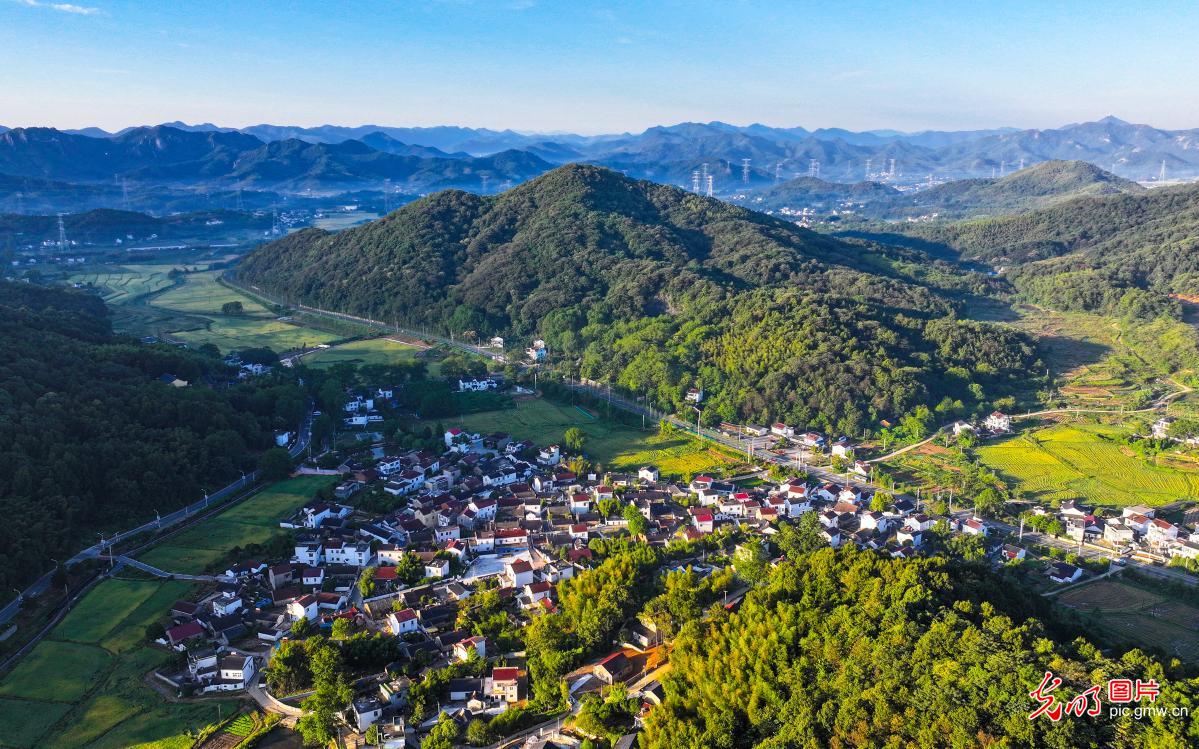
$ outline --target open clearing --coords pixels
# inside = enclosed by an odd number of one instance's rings
[[[209,565],[223,558],[230,548],[255,543],[264,543],[280,532],[278,524],[311,498],[318,488],[330,482],[327,476],[299,476],[276,484],[210,520],[185,531],[149,551],[140,557],[142,561],[169,572],[192,574],[203,574]]]
[[[560,444],[566,429],[577,426],[588,435],[583,451],[588,458],[599,463],[604,469],[635,470],[642,465],[656,465],[664,476],[685,476],[737,465],[738,461],[726,455],[684,435],[661,437],[656,432],[644,431],[600,417],[593,418],[574,406],[556,403],[543,398],[519,399],[514,409],[476,413],[445,421],[446,425],[458,425],[468,430],[485,434],[504,432],[518,439],[528,439],[540,445]]]
[[[1181,499],[1199,497],[1199,474],[1154,464],[1129,451],[1111,438],[1120,434],[1120,428],[1095,424],[1060,424],[1018,435],[979,447],[977,453],[980,460],[1037,501],[1075,499],[1107,506],[1125,506],[1135,504],[1162,505]]]
[[[104,650],[96,646],[47,640],[43,640],[0,682],[0,695],[36,700],[64,702],[74,702],[84,695],[91,686],[91,682],[109,663],[111,656]]]
[[[1168,599],[1165,595],[1123,582],[1101,580],[1063,593],[1057,599],[1058,603],[1085,613],[1092,617],[1103,631],[1098,633],[1119,642],[1134,642],[1148,647],[1157,648],[1170,655],[1191,662],[1199,662],[1199,609],[1189,604]]]
[[[135,609],[158,590],[160,583],[149,581],[107,580],[97,586],[96,593],[85,597],[63,620],[55,629],[56,638],[68,641],[87,643],[97,643],[115,627],[131,611]]]
[[[322,350],[305,357],[303,361],[306,365],[318,368],[328,367],[341,363],[351,363],[359,366],[366,365],[384,365],[413,361],[420,352],[419,348],[386,338],[375,338],[366,340],[355,341]]]

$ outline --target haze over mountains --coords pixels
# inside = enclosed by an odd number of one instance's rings
[[[406,128],[376,126],[308,128],[268,125],[236,129],[178,123],[128,129],[112,134],[93,128],[70,132],[34,127],[0,131],[0,176],[84,183],[123,179],[137,183],[332,192],[371,187],[381,190],[386,179],[399,191],[422,192],[454,186],[489,193],[533,177],[564,163],[583,162],[609,166],[630,176],[690,187],[696,170],[713,176],[713,192],[723,195],[772,186],[780,180],[810,174],[835,182],[857,183],[868,178],[900,185],[935,179],[987,178],[1048,160],[1083,160],[1131,180],[1157,179],[1164,162],[1167,179],[1199,176],[1199,130],[1167,131],[1110,117],[1096,122],[1068,125],[1059,129],[902,133],[728,125],[718,122],[653,127],[641,133],[592,136],[557,133],[533,134],[458,127]]]

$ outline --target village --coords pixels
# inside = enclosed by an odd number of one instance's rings
[[[461,614],[475,596],[493,592],[502,603],[504,617],[517,628],[558,607],[559,584],[590,568],[605,540],[625,538],[651,547],[676,549],[671,568],[689,567],[701,576],[736,571],[742,544],[757,538],[777,558],[769,540],[785,525],[807,525],[825,546],[870,549],[893,558],[914,557],[961,537],[994,565],[1029,563],[1034,543],[1022,545],[1026,529],[950,507],[936,512],[918,497],[898,496],[869,484],[871,466],[854,458],[854,445],[776,422],[770,427],[742,427],[743,434],[774,441],[776,455],[825,456],[844,468],[845,480],[830,480],[830,471],[790,469],[788,478],[767,482],[764,470],[748,481],[697,475],[686,481],[646,464],[634,472],[575,473],[561,444],[539,445],[507,433],[476,434],[455,426],[445,429],[439,450],[419,449],[382,454],[378,446],[357,453],[335,469],[299,468],[330,476],[330,488],[279,525],[294,537],[286,556],[247,559],[231,566],[197,599],[176,602],[159,643],[183,656],[155,676],[182,696],[245,691],[266,711],[297,719],[304,695],[271,694],[263,673],[283,643],[315,633],[367,633],[395,639],[397,661],[354,682],[354,696],[339,718],[347,733],[391,747],[414,746],[447,715],[463,728],[475,717],[494,717],[530,699],[527,657],[462,626]],[[1185,529],[1158,517],[1150,507],[1135,506],[1105,520],[1073,501],[1056,508],[1033,507],[1029,529],[1043,553],[1037,572],[1047,586],[1066,586],[1123,564],[1199,557],[1199,546]],[[583,696],[619,684],[647,710],[663,696],[656,672],[669,662],[663,636],[648,616],[625,620],[611,649],[570,674],[566,687],[575,713]],[[367,429],[382,419],[394,392],[386,387],[349,391],[341,418],[346,429]],[[413,719],[408,692],[423,674],[444,670],[435,710]],[[995,411],[980,426],[958,421],[946,431],[1003,434],[1012,429],[1010,417]],[[532,736],[531,746],[575,745],[588,736],[559,729]],[[459,391],[495,390],[502,377],[458,381]],[[724,594],[722,605],[734,609],[748,586]],[[372,511],[378,502],[358,502],[369,495],[385,498],[392,510]]]

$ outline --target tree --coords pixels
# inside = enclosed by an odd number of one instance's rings
[[[244,314],[244,307],[242,302],[236,300],[234,301],[225,302],[221,307],[222,314],[234,316],[239,316]]]
[[[330,635],[332,639],[341,641],[349,638],[352,633],[352,625],[349,619],[345,618],[338,618],[333,621]]]
[[[291,457],[286,449],[279,447],[275,447],[264,452],[259,459],[258,467],[264,481],[273,482],[287,478],[293,468]]]
[[[374,577],[379,568],[376,565],[365,568],[358,581],[358,585],[360,593],[363,598],[368,598],[374,594],[375,590],[375,584]]]
[[[987,516],[993,516],[999,513],[1004,507],[1004,499],[995,488],[988,487],[976,495],[974,501],[974,507],[978,513]]]
[[[577,427],[569,427],[564,434],[564,443],[568,450],[574,453],[581,453],[586,441],[586,433],[581,429]]]
[[[802,514],[798,522],[794,524],[788,523],[781,523],[774,541],[788,558],[792,560],[806,554],[828,546],[822,534],[822,529],[815,511],[810,511]]]
[[[453,749],[454,743],[459,735],[459,725],[447,713],[441,713],[437,723],[421,743],[421,749]]]
[[[367,729],[364,735],[364,740],[367,745],[381,745],[381,739],[378,724],[371,724]]]
[[[887,492],[880,491],[875,493],[871,500],[870,509],[876,512],[884,512],[889,507],[893,497]]]
[[[292,637],[298,638],[302,639],[312,632],[314,628],[313,622],[306,618],[301,618],[294,621],[289,630]]]
[[[465,738],[468,743],[477,746],[484,746],[492,742],[492,734],[488,723],[480,718],[475,717],[468,723],[465,733]]]
[[[642,536],[646,534],[649,528],[648,522],[640,511],[635,505],[630,503],[626,505],[622,513],[624,518],[628,523],[628,528],[631,535],[636,536]]]
[[[761,542],[756,537],[737,547],[734,557],[734,566],[739,577],[751,586],[755,586],[765,579],[769,568],[767,562],[767,553]]]

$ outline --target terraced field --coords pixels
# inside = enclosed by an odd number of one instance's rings
[[[70,276],[67,280],[72,283],[88,284],[98,289],[104,300],[110,304],[121,304],[170,287],[173,282],[168,276],[170,266],[150,266],[128,265],[115,267],[105,272],[81,273]]]
[[[1038,501],[1075,499],[1106,506],[1122,506],[1134,504],[1160,505],[1186,498],[1199,498],[1199,472],[1186,471],[1155,464],[1129,451],[1113,439],[1121,430],[1116,427],[1093,424],[1062,424],[1019,435],[980,447],[977,452],[982,462]]]
[[[317,368],[322,368],[341,363],[352,363],[359,366],[366,365],[382,365],[414,360],[421,350],[417,347],[386,338],[376,338],[366,340],[354,341],[318,351],[304,358],[304,364]]]

